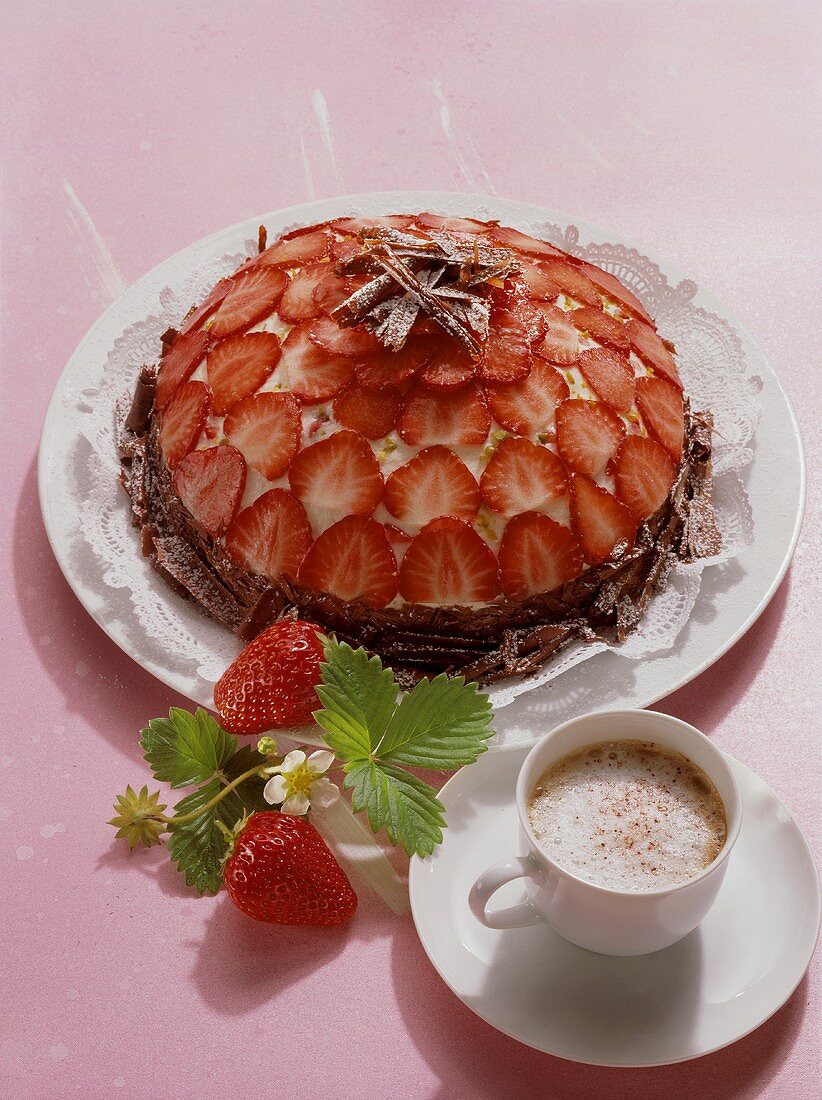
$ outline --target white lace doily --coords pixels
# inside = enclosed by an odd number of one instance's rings
[[[239,650],[239,643],[230,633],[173,593],[140,555],[138,533],[131,527],[128,501],[118,484],[119,467],[114,432],[116,402],[129,399],[141,365],[158,361],[161,332],[180,323],[186,312],[223,276],[256,251],[256,240],[237,239],[235,252],[215,254],[206,241],[175,258],[166,286],[152,298],[154,307],[147,316],[131,315],[130,322],[101,350],[100,364],[89,363],[81,381],[76,372],[64,381],[61,396],[64,412],[79,433],[71,452],[71,499],[55,506],[79,508],[81,537],[72,547],[72,568],[82,577],[94,579],[102,606],[88,608],[108,628],[116,621],[116,639],[146,667],[168,682],[183,677],[189,697],[210,706],[212,685]],[[353,207],[337,201],[328,216],[375,214],[393,209],[421,209],[501,219],[519,229],[545,239],[614,273],[635,292],[658,324],[661,333],[676,344],[681,375],[694,408],[712,410],[715,423],[714,449],[715,501],[725,545],[720,556],[691,565],[675,564],[666,586],[655,595],[640,626],[618,649],[620,656],[636,661],[670,651],[691,617],[705,570],[730,560],[751,544],[753,536],[753,517],[743,483],[745,468],[753,460],[752,441],[759,415],[760,378],[749,371],[741,340],[726,318],[695,305],[696,285],[687,279],[673,286],[654,261],[621,243],[582,242],[576,226],[506,217],[501,203],[487,203],[422,205],[410,195],[406,205],[387,205],[385,198]],[[535,691],[607,648],[603,643],[577,643],[568,647],[532,678],[507,681],[489,689],[495,708],[505,707],[522,693]],[[270,236],[296,225],[284,217],[267,219]]]

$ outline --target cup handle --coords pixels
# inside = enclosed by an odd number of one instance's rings
[[[530,856],[512,858],[493,865],[480,875],[469,892],[469,905],[474,916],[487,927],[494,929],[506,929],[529,926],[540,922],[544,919],[531,900],[528,900],[491,914],[486,911],[487,904],[493,894],[506,883],[521,877],[534,879],[541,874],[541,869]]]

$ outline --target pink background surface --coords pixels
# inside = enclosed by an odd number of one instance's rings
[[[679,1067],[617,1072],[574,1065],[524,1048],[481,1022],[450,993],[427,962],[409,918],[396,918],[369,895],[351,928],[325,932],[257,927],[226,900],[191,897],[160,851],[128,856],[105,823],[115,792],[148,777],[135,739],[142,723],[181,701],[122,654],[82,611],[52,559],[37,508],[35,465],[40,426],[51,390],[75,344],[117,291],[198,237],[259,212],[337,193],[403,188],[477,190],[530,200],[600,223],[709,287],[760,342],[795,401],[813,471],[819,458],[818,291],[819,16],[808,3],[351,3],[77,1],[65,5],[34,0],[4,10],[3,237],[3,621],[0,649],[5,699],[0,765],[2,1091],[32,1097],[192,1097],[281,1093],[291,1097],[808,1097],[818,1088],[819,974],[812,971],[783,1010],[756,1033],[723,1052]],[[760,621],[713,669],[659,706],[696,724],[762,775],[791,808],[813,843],[819,836],[818,510],[813,499],[793,567]]]

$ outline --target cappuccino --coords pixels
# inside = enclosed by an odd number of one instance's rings
[[[623,891],[646,891],[674,886],[692,879],[712,863],[726,842],[726,820],[723,802],[710,778],[686,756],[655,743],[621,739],[587,746],[560,758],[542,774],[528,801],[528,817],[538,843],[550,858],[576,876],[601,887]]]

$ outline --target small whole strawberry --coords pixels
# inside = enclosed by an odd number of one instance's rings
[[[298,620],[277,623],[266,629],[243,650],[215,685],[214,702],[222,725],[229,732],[237,734],[257,734],[273,728],[308,724],[318,704],[315,687],[321,681],[320,664],[324,656],[323,645],[314,624]]]
[[[333,925],[344,923],[352,917],[357,907],[357,897],[343,871],[319,834],[306,819],[275,812],[254,813],[241,828],[224,869],[224,882],[230,898],[239,909],[253,919],[276,924]]]

